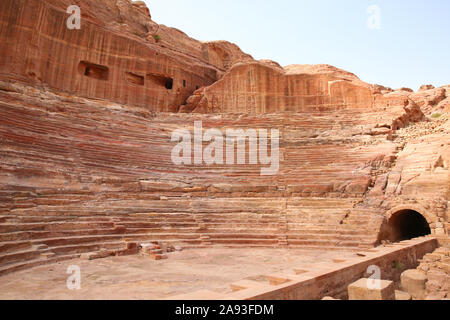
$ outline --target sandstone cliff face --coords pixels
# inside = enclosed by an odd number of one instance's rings
[[[312,110],[331,110],[344,107],[365,108],[372,106],[373,98],[370,85],[364,83],[351,74],[322,66],[289,66],[285,69],[263,62],[252,61],[244,63],[235,64],[221,79],[212,85],[196,92],[187,102],[187,106],[182,110],[205,113],[251,113],[256,114],[280,112],[284,111],[293,112],[302,112]]]
[[[418,104],[423,112],[428,115],[431,115],[435,113],[446,113],[450,112],[450,86],[445,86],[438,88],[432,88],[428,87],[424,88],[418,92],[410,95],[410,98]]]
[[[0,71],[3,77],[46,86],[85,97],[96,98],[142,107],[152,111],[175,111],[197,88],[212,84],[234,61],[249,58],[236,47],[228,43],[205,44],[190,38],[180,31],[158,25],[150,19],[150,15],[127,0],[76,1],[4,0],[0,5],[1,33],[0,31],[1,51]],[[65,10],[74,3],[80,6],[82,18],[82,26],[80,30],[69,30],[66,26],[66,21],[69,17]],[[157,34],[161,39],[157,44],[154,38]]]
[[[327,65],[296,65],[283,67],[272,61],[256,61],[228,41],[199,42],[179,31],[153,22],[145,6],[125,0],[73,1],[82,8],[82,30],[67,30],[65,23],[68,0],[3,0],[0,4],[0,191],[0,274],[41,263],[74,257],[83,252],[123,246],[123,239],[179,241],[192,245],[221,244],[225,245],[296,246],[307,248],[355,248],[374,246],[383,222],[400,209],[413,209],[424,215],[434,234],[448,235],[449,161],[448,87],[438,88],[425,87],[417,93],[364,83],[353,74]],[[171,133],[177,129],[193,130],[194,121],[202,121],[203,129],[278,129],[280,133],[280,162],[278,174],[262,177],[259,165],[175,165],[171,159]]]

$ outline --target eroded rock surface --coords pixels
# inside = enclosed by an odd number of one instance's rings
[[[178,30],[155,23],[144,3],[125,0],[80,1],[56,0],[2,0],[0,7],[0,274],[49,262],[78,257],[81,253],[122,248],[125,240],[178,242],[192,246],[210,245],[295,247],[321,249],[372,247],[379,242],[383,224],[400,209],[416,210],[425,217],[433,234],[447,239],[449,231],[448,213],[450,149],[448,111],[448,86],[439,88],[424,87],[417,93],[404,89],[396,90],[363,82],[355,74],[327,65],[296,65],[283,67],[271,60],[256,61],[233,44],[225,41],[199,42]],[[175,145],[171,140],[172,131],[179,129],[193,130],[195,121],[201,121],[204,129],[278,129],[280,133],[280,169],[274,176],[262,176],[260,165],[174,165],[170,155]],[[81,6],[82,26],[79,31],[66,28],[67,7],[73,4]]]

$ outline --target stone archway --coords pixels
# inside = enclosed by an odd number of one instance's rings
[[[393,242],[406,240],[415,238],[431,234],[431,229],[427,221],[423,215],[418,212],[414,210],[405,209],[397,212],[393,214],[388,222],[392,232],[391,237],[393,238]]]
[[[427,217],[417,210],[409,208],[399,208],[388,212],[387,219],[381,228],[380,233],[378,238],[379,242],[385,240],[392,242],[397,242],[411,239],[431,234],[430,222],[431,223]]]

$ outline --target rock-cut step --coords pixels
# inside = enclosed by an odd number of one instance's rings
[[[6,275],[6,274],[39,266],[47,264],[55,263],[67,260],[75,259],[79,257],[79,254],[71,254],[73,255],[56,256],[45,259],[46,258],[39,258],[23,261],[13,263],[0,267],[0,276]]]

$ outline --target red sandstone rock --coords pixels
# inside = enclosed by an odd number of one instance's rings
[[[195,98],[187,100],[187,109],[202,113],[251,113],[255,114],[285,111],[294,112],[304,112],[310,110],[326,110],[330,108],[349,107],[358,108],[371,107],[373,100],[370,85],[364,83],[352,74],[327,65],[307,66],[298,65],[289,66],[284,69],[276,65],[265,62],[252,61],[237,64],[225,74],[223,78],[214,84],[195,93]]]
[[[368,286],[371,280],[363,278],[349,285],[348,288],[349,300],[395,300],[395,294],[394,283],[391,281],[383,280],[379,280],[380,283],[379,288]]]
[[[442,87],[440,88],[435,88],[427,90],[422,90],[417,93],[411,95],[410,97],[413,101],[417,103],[421,109],[425,114],[429,115],[436,111],[439,104],[445,100],[447,100],[447,104],[448,103],[446,91],[449,89]]]
[[[16,18],[14,24],[0,33],[1,47],[0,72],[3,78],[11,78],[34,84],[44,83],[53,88],[86,97],[103,99],[120,103],[142,107],[154,111],[177,111],[180,105],[198,88],[216,82],[223,71],[237,61],[251,59],[236,46],[227,42],[218,42],[202,43],[191,38],[178,30],[160,26],[152,21],[149,14],[142,3],[134,4],[127,0],[78,1],[82,15],[82,26],[80,30],[69,30],[66,26],[66,20],[69,16],[65,11],[74,1],[6,0],[0,4],[0,21],[8,24],[12,15]],[[161,42],[147,41],[157,34],[161,38]],[[29,39],[29,41],[15,41],[19,39]],[[26,55],[18,56],[17,52],[22,52]],[[55,59],[47,60],[48,55]],[[37,12],[43,13],[36,17]]]
[[[448,86],[414,93],[410,90],[396,90],[365,83],[349,72],[327,65],[294,65],[285,67],[268,60],[255,61],[233,44],[225,41],[199,42],[180,31],[155,23],[143,3],[125,0],[75,1],[82,9],[82,30],[69,30],[65,27],[66,9],[73,0],[2,0],[0,4],[0,186],[0,274],[40,263],[41,255],[53,251],[57,258],[71,258],[85,252],[97,252],[104,248],[125,254],[137,252],[135,247],[123,248],[123,237],[135,242],[174,241],[193,246],[225,245],[284,246],[326,249],[372,247],[384,234],[383,223],[398,210],[413,209],[424,215],[434,234],[447,237],[449,230],[448,213],[450,149],[448,139],[450,132]],[[195,121],[202,121],[204,129],[251,128],[279,129],[280,133],[280,171],[274,176],[262,177],[258,166],[175,166],[171,160],[171,133],[180,127],[191,131]],[[438,110],[443,116],[427,121],[425,116]]]

